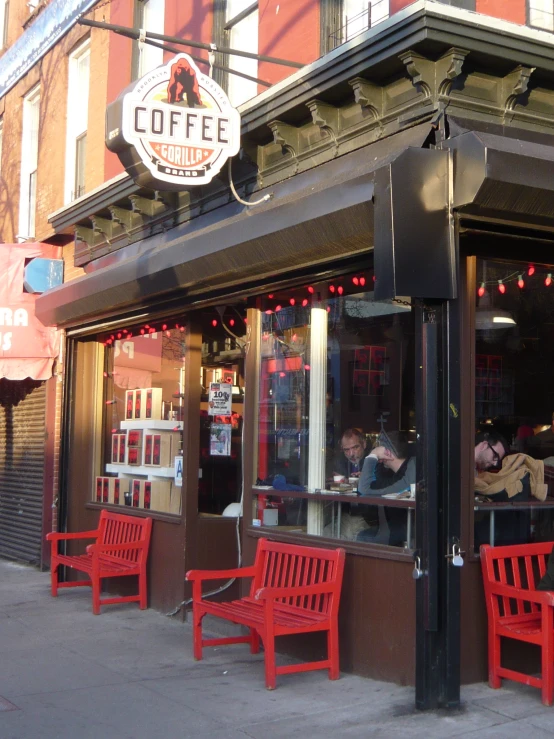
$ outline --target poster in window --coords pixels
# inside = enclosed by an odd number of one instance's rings
[[[218,424],[212,423],[210,426],[210,456],[231,456],[231,436],[232,426],[229,424]]]
[[[208,414],[214,416],[231,416],[232,412],[232,385],[228,383],[210,382],[209,391]]]

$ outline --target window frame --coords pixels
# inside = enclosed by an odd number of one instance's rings
[[[214,0],[214,16],[213,35],[215,46],[222,46],[234,49],[231,39],[232,30],[242,21],[248,18],[252,13],[259,12],[259,1],[255,0],[240,12],[231,18],[227,18],[227,0]],[[242,79],[224,70],[215,69],[213,73],[214,80],[230,95],[230,78]],[[217,53],[215,63],[225,67],[230,68],[233,58],[229,55]],[[247,85],[256,85],[256,92],[254,96],[250,96],[237,103],[231,99],[232,106],[237,107],[258,94],[256,83],[244,80]],[[256,50],[251,53],[259,53],[259,37],[257,36]],[[257,69],[259,62],[256,63],[256,72],[250,76],[258,76]],[[250,49],[243,49],[249,52]]]
[[[85,193],[85,166],[79,169],[77,160],[78,152],[78,146],[77,142],[85,136],[88,130],[88,119],[90,92],[90,73],[91,53],[90,38],[87,38],[84,42],[78,45],[68,56],[67,115],[66,136],[64,200],[67,205]],[[75,97],[80,93],[76,89],[76,84],[81,82],[79,67],[84,58],[88,58],[88,72],[85,97],[75,106]],[[86,99],[86,111],[83,116],[83,107]],[[81,175],[82,180],[77,181],[77,176]],[[83,127],[82,120],[87,124]]]
[[[551,17],[552,21],[552,28],[548,28],[542,25],[538,25],[532,22],[532,10],[536,10],[530,6],[532,6],[532,0],[526,0],[526,24],[528,27],[552,33],[554,33],[554,0],[550,0],[551,10],[548,14],[548,11],[538,11],[541,12],[545,12]]]
[[[9,0],[0,0],[0,49],[5,49],[8,45],[8,34],[9,12]]]
[[[153,68],[161,65],[164,60],[164,54],[163,50],[152,46],[148,46],[148,53],[159,57],[159,62],[148,69],[142,69],[142,57],[140,43],[137,39],[132,46],[131,71],[131,79],[136,80],[140,78]],[[145,27],[147,22],[146,15],[147,4],[153,0],[134,0],[133,27],[137,30],[150,30],[157,33],[165,33],[165,1],[161,0],[161,6],[163,9],[163,13],[157,12],[161,18],[161,32],[158,26],[154,29]]]
[[[41,90],[39,83],[29,91],[23,99],[22,118],[22,136],[21,171],[19,207],[19,216],[18,239],[25,240],[35,237],[36,194],[36,180],[38,168]],[[36,115],[36,130],[34,127]],[[33,183],[35,184],[35,188],[33,193]]]

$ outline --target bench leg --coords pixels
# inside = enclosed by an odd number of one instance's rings
[[[338,628],[332,626],[327,633],[328,657],[330,662],[329,675],[329,680],[336,680],[340,678],[339,655]]]
[[[251,639],[250,644],[250,648],[251,654],[258,654],[260,647],[260,641],[258,632],[254,629],[250,627],[250,635]]]
[[[54,565],[51,565],[51,595],[56,598],[58,594],[58,564]]]
[[[264,636],[265,664],[265,677],[266,687],[268,690],[272,690],[276,688],[276,677],[275,654],[275,640],[274,635],[272,632],[271,625],[268,626],[271,633],[266,632]]]
[[[92,577],[92,588],[93,610],[93,615],[100,615],[100,577]]]
[[[193,647],[194,659],[198,661],[202,660],[202,624],[203,614],[199,613],[198,609],[193,604]]]
[[[500,667],[501,649],[501,640],[494,630],[490,628],[488,642],[489,660],[489,686],[494,689],[500,688],[502,683],[501,679],[498,675],[498,668]]]
[[[551,706],[553,702],[554,676],[554,666],[553,662],[554,656],[554,639],[553,608],[543,605],[542,622],[542,637],[543,641],[541,653],[542,667],[542,703],[547,706]]]
[[[140,602],[139,600],[140,609],[143,610],[147,609],[147,578],[146,571],[141,571],[139,575],[139,588]]]

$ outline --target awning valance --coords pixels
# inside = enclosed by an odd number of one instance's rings
[[[29,244],[6,244],[0,245],[3,269],[0,278],[0,377],[12,380],[21,380],[28,377],[37,380],[46,380],[52,376],[53,362],[58,353],[59,341],[59,333],[55,328],[44,326],[35,314],[35,306],[37,295],[24,292],[23,286],[25,265],[27,261],[36,257],[56,257],[57,248],[46,244],[31,243]]]

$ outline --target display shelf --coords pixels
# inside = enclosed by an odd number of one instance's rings
[[[180,421],[145,419],[137,419],[135,420],[121,420],[120,425],[122,430],[156,430],[179,431],[183,430],[183,422]]]
[[[106,472],[121,475],[132,476],[147,476],[149,479],[158,477],[169,478],[174,478],[175,474],[174,467],[160,467],[133,465],[115,464],[108,463],[110,464],[106,464]]]

